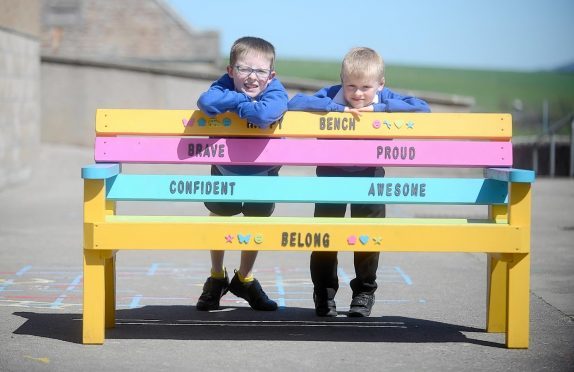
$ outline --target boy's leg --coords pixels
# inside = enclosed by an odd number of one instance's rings
[[[259,251],[241,251],[240,265],[238,271],[238,272],[243,278],[247,278],[252,277],[252,273],[256,258]]]
[[[378,267],[380,252],[354,252],[354,264],[356,276],[350,283],[350,286],[353,291],[353,294],[362,293],[366,293],[373,296],[378,286],[376,280],[376,274]]]
[[[326,290],[330,289],[334,290],[333,297],[339,286],[338,282],[337,267],[338,266],[337,251],[332,251],[328,252],[322,251],[313,251],[311,254],[310,264],[311,276],[315,289],[318,295],[322,296],[326,295]],[[344,217],[346,209],[346,204],[337,204],[315,203],[314,217]]]
[[[356,276],[350,283],[352,291],[352,299],[349,311],[347,316],[354,317],[366,317],[370,315],[373,306],[375,302],[375,292],[377,288],[376,277],[376,273],[378,266],[379,256],[379,252],[354,252],[354,261]]]
[[[241,251],[241,257],[240,268],[236,272],[230,283],[229,288],[232,293],[238,297],[245,299],[254,310],[269,311],[273,311],[277,309],[277,303],[269,298],[263,290],[258,280],[253,277],[252,273],[254,265],[258,252],[256,251]]]
[[[229,279],[223,263],[224,261],[225,251],[221,251],[210,251],[211,265],[210,275],[206,280],[202,289],[202,292],[196,305],[196,310],[203,311],[216,310],[220,308],[220,300],[229,291]],[[210,216],[216,216],[218,215],[210,210]]]
[[[338,263],[337,252],[323,252],[315,251],[311,253],[310,264],[311,279],[314,285],[315,292],[322,297],[325,297],[327,289],[333,289],[333,298],[339,287],[338,281],[337,270]]]
[[[220,306],[220,299],[229,291],[229,279],[226,271],[223,265],[225,251],[210,251],[211,261],[211,273],[204,284],[202,292],[196,305],[196,309],[200,311],[217,310]]]
[[[221,297],[227,293],[229,289],[229,279],[227,273],[223,264],[225,251],[210,251],[211,261],[211,273],[204,284],[202,292],[196,305],[197,310],[204,311],[219,309]],[[210,212],[210,216],[232,216],[241,213],[243,203],[207,202],[203,203]],[[223,176],[217,166],[211,165],[211,175],[216,176]]]
[[[238,297],[245,299],[254,310],[273,311],[277,309],[277,303],[267,297],[258,280],[253,277],[252,273],[258,251],[242,251],[240,265],[230,283],[229,288],[232,293]],[[243,212],[244,216],[257,217],[269,217],[273,212],[275,207],[275,203],[243,203]]]
[[[310,259],[310,269],[311,277],[314,287],[313,298],[317,316],[326,316],[333,317],[337,315],[335,297],[337,291],[339,287],[337,271],[338,267],[337,251],[328,252],[318,251],[312,251]],[[346,204],[328,204],[319,203],[315,205],[314,217],[344,217],[346,209]]]
[[[375,292],[377,288],[376,278],[376,274],[378,267],[380,252],[355,252],[354,255],[355,278],[350,283],[353,297],[348,315],[352,317],[365,317],[370,315],[372,307],[375,301]],[[385,217],[385,205],[351,205],[352,217],[366,217],[381,218]]]
[[[313,297],[317,316],[336,316],[337,314],[334,298],[339,287],[337,271],[338,264],[337,251],[325,252],[313,251],[310,258],[310,270],[314,288]],[[316,203],[314,213],[314,217],[344,217],[346,212],[347,204]],[[340,168],[336,167],[318,166],[315,173],[319,177],[344,177],[348,176],[348,172]]]
[[[380,252],[354,252],[354,263],[356,278],[351,281],[350,285],[353,291],[353,294],[362,293],[374,294],[377,288],[376,278],[376,274],[378,267]],[[355,218],[384,218],[386,214],[386,210],[385,205],[378,204],[356,204],[351,206],[351,215]]]
[[[317,316],[323,316],[332,317],[337,316],[335,297],[338,287],[337,267],[338,263],[337,256],[337,252],[319,252],[315,251],[311,253],[310,264],[310,268],[311,276],[314,288],[313,291],[313,298],[315,310]]]
[[[351,317],[364,317],[369,316],[375,301],[375,292],[377,288],[376,277],[376,273],[378,268],[380,252],[354,252],[354,264],[356,277],[350,283],[353,297],[348,315]],[[386,209],[385,205],[379,204],[355,204],[351,206],[351,217],[355,218],[384,218],[386,215]],[[359,176],[381,177],[385,176],[383,168],[369,168],[367,172],[372,174],[362,174]]]

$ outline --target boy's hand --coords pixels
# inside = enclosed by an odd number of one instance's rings
[[[362,112],[374,112],[374,107],[373,105],[369,105],[361,108],[357,108],[345,107],[344,112],[351,113],[355,118],[359,118],[362,114]]]
[[[362,111],[361,109],[351,108],[346,106],[343,112],[350,113],[356,118],[360,117],[362,115],[360,111]]]
[[[368,105],[370,106],[367,106],[357,109],[358,111],[363,112],[374,112],[374,106],[372,105]]]

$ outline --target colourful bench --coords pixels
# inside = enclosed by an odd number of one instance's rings
[[[118,250],[172,249],[177,250],[283,250],[308,252],[312,250],[411,252],[479,252],[488,254],[487,332],[506,332],[506,346],[512,348],[527,348],[529,340],[529,309],[531,184],[534,180],[534,172],[512,168],[512,122],[509,114],[456,114],[366,113],[357,119],[349,114],[288,112],[281,121],[266,129],[255,128],[231,113],[209,118],[199,111],[173,110],[98,110],[96,119],[95,164],[82,168],[84,183],[84,283],[83,338],[84,344],[102,344],[105,337],[105,328],[115,325],[115,255]],[[480,220],[463,218],[392,218],[379,219],[290,217],[255,217],[229,218],[202,216],[117,215],[117,201],[241,201],[314,203],[321,202],[406,204],[457,205],[488,205],[488,216]],[[484,177],[472,178],[330,178],[284,176],[274,177],[224,177],[193,175],[123,174],[120,167],[125,163],[210,164],[352,165],[396,167],[448,167],[484,168]]]

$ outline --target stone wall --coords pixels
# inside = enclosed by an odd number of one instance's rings
[[[39,15],[40,3],[36,0],[0,0],[0,190],[8,186],[25,180],[30,175],[33,152],[39,142],[40,136],[40,99],[39,92],[40,51],[38,38],[39,30]]]
[[[204,32],[195,31],[161,0],[44,0],[42,12],[42,55],[59,56],[80,59],[130,60],[160,63],[202,63],[213,64],[219,59],[219,33],[210,31]]]
[[[198,96],[209,87],[214,77],[183,73],[169,72],[143,66],[115,65],[85,61],[44,59],[41,66],[42,90],[42,141],[54,143],[92,146],[95,134],[95,112],[99,108],[195,109]]]

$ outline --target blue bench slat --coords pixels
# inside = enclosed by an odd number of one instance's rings
[[[484,171],[484,176],[485,178],[497,180],[507,182],[526,183],[530,183],[534,182],[535,178],[535,172],[531,170],[527,170],[511,168],[485,168]]]
[[[423,203],[428,204],[503,204],[507,202],[508,190],[507,183],[492,180],[478,179],[432,178],[352,178],[328,177],[292,177],[288,176],[272,177],[242,176],[238,177],[224,176],[134,175],[121,174],[107,182],[107,197],[112,200],[173,201],[222,201],[283,202],[362,203],[409,204]]]
[[[120,164],[116,163],[100,163],[98,164],[94,164],[82,167],[81,175],[83,179],[105,179],[110,178],[119,174],[121,169]]]

